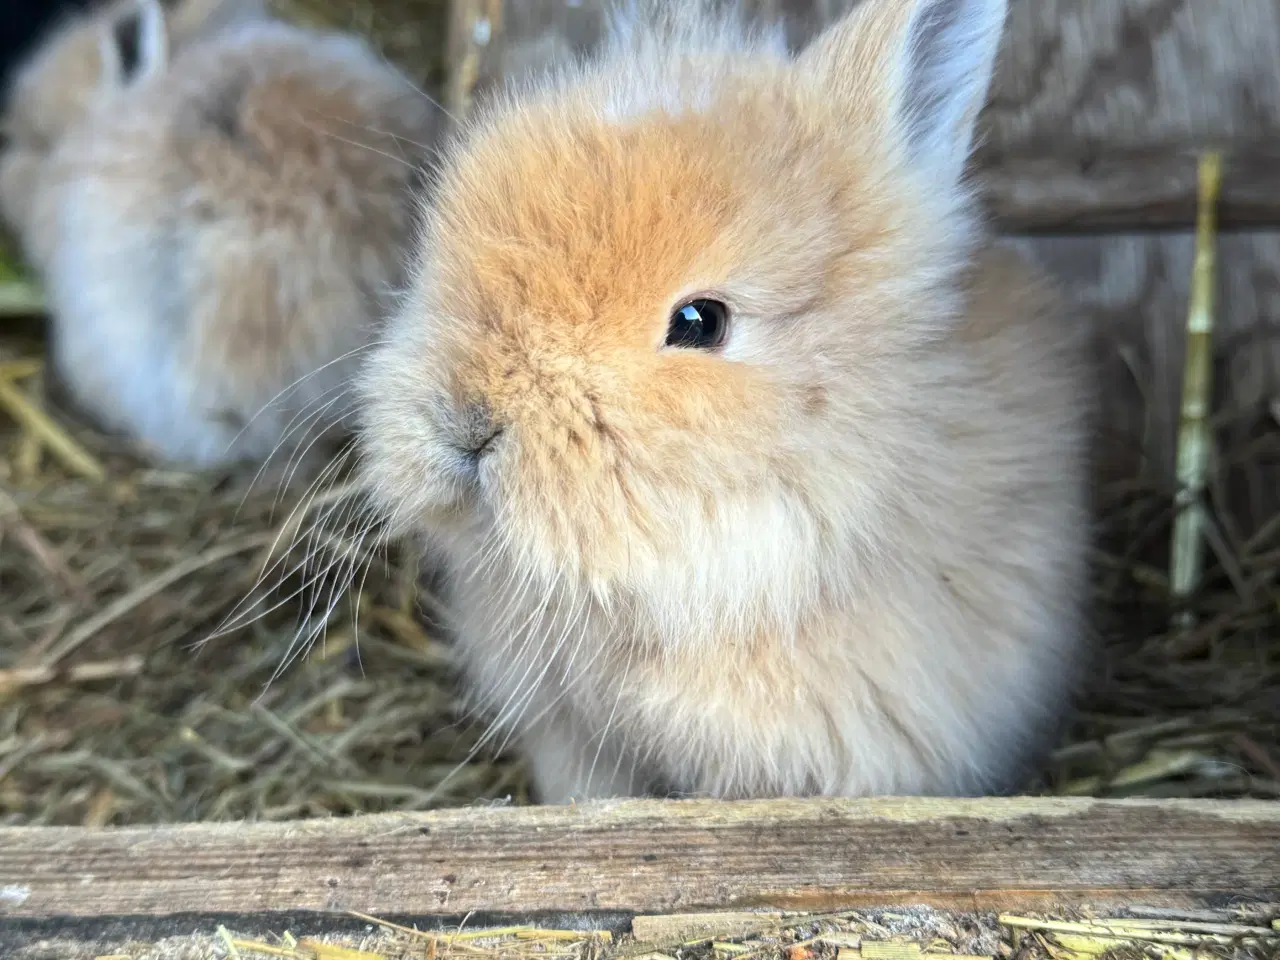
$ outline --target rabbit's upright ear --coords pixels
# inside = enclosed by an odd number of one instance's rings
[[[169,42],[165,11],[159,0],[138,0],[125,6],[118,15],[104,24],[100,37],[103,69],[103,82],[106,87],[123,88],[162,72],[167,65],[169,54]]]
[[[1007,12],[1008,0],[862,0],[843,19],[824,31],[798,59],[798,69],[811,72],[831,95],[841,98],[858,119],[889,127],[915,160],[949,181],[958,178],[971,149],[977,118],[986,99]]]

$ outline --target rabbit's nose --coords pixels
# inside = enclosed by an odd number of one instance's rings
[[[503,426],[497,423],[486,404],[473,403],[464,406],[458,419],[455,439],[459,447],[469,456],[478,461],[483,455],[503,433]]]
[[[477,436],[465,449],[466,454],[478,462],[493,445],[496,440],[502,435],[503,431],[502,427],[495,427],[489,435],[482,438]]]

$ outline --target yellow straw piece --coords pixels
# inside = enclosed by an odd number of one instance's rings
[[[0,379],[0,406],[28,431],[37,436],[49,452],[74,473],[96,483],[104,482],[106,475],[103,465],[79,444],[11,382]]]
[[[41,359],[28,358],[16,360],[0,362],[0,379],[7,380],[22,380],[41,372],[44,368],[44,363]]]
[[[1209,419],[1212,397],[1212,376],[1214,312],[1216,210],[1222,175],[1222,155],[1212,151],[1201,158],[1199,170],[1198,213],[1195,256],[1186,329],[1186,349],[1176,466],[1179,489],[1177,504],[1180,509],[1174,521],[1171,557],[1171,592],[1175,604],[1188,599],[1200,582],[1203,564],[1203,534],[1205,519],[1202,497],[1211,458],[1211,437]],[[1190,618],[1182,614],[1181,626],[1190,626]]]

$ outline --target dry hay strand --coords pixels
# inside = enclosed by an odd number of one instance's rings
[[[1149,480],[1112,484],[1100,494],[1101,520],[1095,556],[1095,623],[1101,637],[1101,658],[1066,744],[1055,753],[1048,778],[1047,792],[1077,795],[1280,799],[1280,514],[1272,512],[1245,525],[1247,497],[1228,498],[1227,491],[1265,482],[1273,487],[1280,460],[1280,429],[1253,413],[1240,417],[1260,427],[1256,441],[1226,451],[1220,475],[1212,481],[1204,517],[1210,551],[1198,589],[1184,601],[1178,600],[1168,575],[1177,491]],[[1188,615],[1194,625],[1186,628],[1178,614]]]
[[[1098,558],[1098,622],[1105,634],[1105,672],[1094,684],[1082,724],[1074,733],[1082,742],[1059,751],[1055,758],[1056,788],[1063,793],[1176,797],[1280,796],[1280,596],[1276,592],[1280,500],[1276,500],[1277,422],[1273,405],[1242,406],[1229,389],[1214,392],[1213,346],[1216,276],[1216,206],[1223,175],[1223,157],[1210,151],[1201,160],[1196,248],[1186,326],[1185,367],[1174,487],[1120,484],[1103,492],[1104,533]]]
[[[962,960],[1093,960],[1104,957],[1182,960],[1272,960],[1280,955],[1280,906],[1186,913],[1131,908],[1124,917],[1054,917],[945,913],[919,907],[822,915],[763,913],[702,914],[697,917],[703,932],[692,939],[684,930],[689,916],[637,916],[629,932],[588,928],[546,929],[531,925],[482,929],[425,930],[355,913],[365,923],[360,929],[298,936],[289,931],[254,937],[222,927],[152,944],[61,941],[20,950],[16,960],[82,960],[128,957],[134,960],[265,960],[270,957],[291,960],[533,960],[903,960],[946,957]]]

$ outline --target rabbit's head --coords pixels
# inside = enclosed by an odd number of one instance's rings
[[[172,49],[239,20],[266,15],[262,0],[113,0],[86,13],[60,20],[17,71],[6,93],[4,127],[10,144],[19,149],[48,151],[66,131],[80,123],[95,106],[116,93],[165,70]]]
[[[49,150],[67,130],[79,124],[96,105],[108,96],[162,70],[168,57],[168,39],[164,10],[156,0],[124,0],[91,15],[64,22],[17,73],[7,96],[5,124],[10,143],[16,149]]]
[[[517,577],[571,587],[602,605],[623,606],[648,619],[659,638],[719,637],[795,629],[817,599],[844,590],[862,564],[884,553],[892,517],[929,493],[915,477],[937,441],[928,409],[946,401],[948,368],[930,349],[956,324],[976,223],[962,176],[1005,19],[1006,0],[866,0],[794,56],[777,37],[731,23],[711,4],[639,0],[614,17],[610,42],[595,61],[565,65],[536,85],[492,101],[442,163],[414,281],[362,381],[364,458],[370,484],[396,526],[431,530],[448,547],[476,558],[501,554]]]

